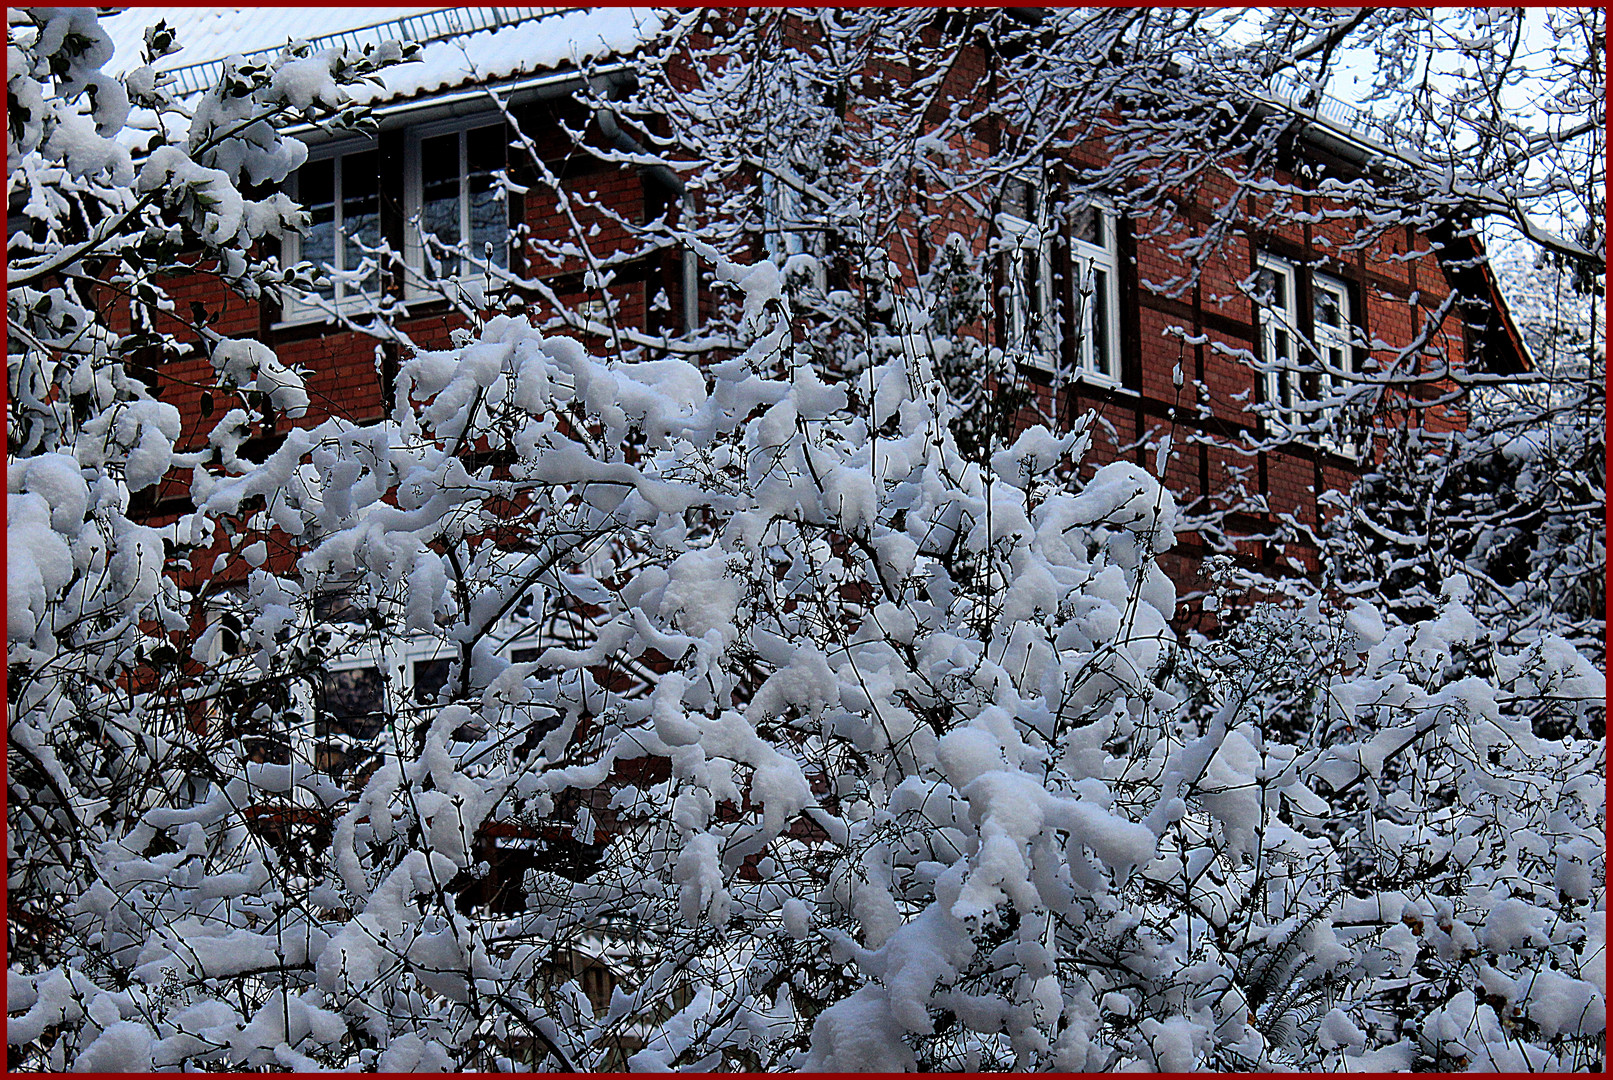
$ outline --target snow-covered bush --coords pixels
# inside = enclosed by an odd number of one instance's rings
[[[208,775],[211,732],[203,703],[219,686],[193,633],[209,617],[188,560],[211,543],[216,523],[191,515],[159,526],[136,508],[189,471],[201,478],[214,464],[214,448],[176,453],[186,417],[165,401],[154,363],[198,348],[229,369],[212,393],[241,407],[229,411],[229,426],[272,425],[307,405],[300,378],[258,343],[226,340],[200,316],[176,310],[163,282],[173,272],[210,274],[246,298],[288,278],[284,270],[252,253],[256,240],[297,223],[299,211],[283,194],[252,197],[244,192],[281,181],[304,160],[304,146],[279,133],[293,119],[355,121],[342,86],[404,56],[397,45],[360,55],[295,51],[270,66],[229,70],[218,86],[181,108],[150,65],[178,45],[160,22],[147,33],[144,65],[117,77],[102,70],[113,50],[92,9],[35,8],[8,12],[8,464],[8,925],[12,972],[49,972],[72,999],[124,945],[115,935],[86,954],[73,922],[124,885],[115,851],[146,814],[183,805],[198,793],[193,778]],[[132,1026],[115,1022],[125,997],[64,1006],[110,1033],[82,1067],[110,1069],[149,1066]],[[26,1063],[65,1066],[67,1045],[20,1026],[12,1031]],[[147,837],[135,842],[141,858],[157,856]],[[57,991],[49,989],[34,1017],[46,1016]]]
[[[206,747],[219,778],[189,800],[130,812],[94,849],[89,885],[62,909],[73,956],[13,974],[11,1037],[64,1066],[438,1062],[464,1068],[530,1062],[597,1067],[628,1050],[635,1068],[757,1064],[845,1070],[965,1067],[1414,1067],[1465,1060],[1512,1069],[1587,1065],[1600,1033],[1602,758],[1598,744],[1536,739],[1530,710],[1583,714],[1603,696],[1598,673],[1555,639],[1476,674],[1458,662],[1479,631],[1454,593],[1433,621],[1388,631],[1374,610],[1271,612],[1226,640],[1184,649],[1168,627],[1175,591],[1154,560],[1173,541],[1173,499],[1136,465],[1111,463],[1076,488],[1044,482],[1074,441],[1032,428],[984,468],[959,456],[946,423],[950,409],[921,347],[834,385],[793,356],[784,317],[742,354],[705,372],[681,361],[612,362],[502,316],[456,350],[421,354],[403,366],[393,417],[369,427],[334,420],[291,436],[261,466],[192,484],[199,514],[229,517],[254,498],[303,554],[290,574],[253,573],[259,656],[274,655],[306,602],[334,578],[390,632],[434,634],[458,653],[443,704],[421,729],[390,709],[381,762],[354,798],[306,763],[235,765],[238,747]],[[461,909],[481,830],[496,822],[610,822],[597,872],[529,875],[522,910],[496,921]],[[600,1016],[544,966],[554,944],[626,920],[658,950]],[[494,651],[500,615],[531,596],[588,622],[582,640],[513,666]],[[329,811],[333,839],[298,874],[250,827],[243,808],[276,801]],[[779,279],[720,264],[758,300],[776,299]]]

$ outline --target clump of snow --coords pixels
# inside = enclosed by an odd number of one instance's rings
[[[810,1050],[802,1065],[803,1070],[842,1073],[895,1073],[915,1071],[913,1051],[903,1041],[891,1012],[889,999],[885,991],[875,985],[867,985],[825,1010],[813,1025]]]
[[[232,381],[243,389],[256,389],[267,394],[273,407],[288,417],[295,418],[306,414],[309,400],[302,377],[280,362],[274,351],[260,342],[250,339],[223,339],[213,344],[212,363],[221,378]]]
[[[153,1071],[153,1040],[151,1031],[144,1023],[119,1019],[104,1029],[99,1036],[74,1059],[72,1067],[74,1072],[105,1073],[148,1073]]]
[[[993,455],[991,462],[993,470],[1004,482],[1024,487],[1034,478],[1052,469],[1074,444],[1079,435],[1076,431],[1056,438],[1042,424],[1034,424],[1022,431],[1011,446]]]

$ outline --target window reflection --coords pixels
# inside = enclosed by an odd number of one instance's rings
[[[466,133],[467,192],[470,248],[472,254],[480,257],[491,248],[491,263],[500,268],[507,266],[507,222],[504,193],[495,174],[505,167],[506,132],[501,124],[476,129]]]
[[[422,180],[422,207],[421,226],[425,234],[435,237],[440,244],[452,248],[460,242],[460,132],[421,140],[420,149]],[[438,261],[439,272],[443,277],[459,274],[459,257],[429,247],[426,267],[430,268],[433,255]]]
[[[419,145],[421,172],[421,226],[423,233],[436,239],[429,247],[424,269],[447,279],[473,270],[459,254],[441,249],[458,247],[464,241],[472,262],[479,264],[485,259],[498,268],[507,267],[508,226],[504,193],[498,175],[505,166],[506,133],[502,123],[480,128],[424,138]]]
[[[1103,216],[1096,207],[1090,206],[1076,212],[1072,220],[1071,233],[1077,239],[1096,246],[1105,246],[1103,227]]]
[[[379,285],[374,252],[380,243],[379,164],[378,154],[374,150],[346,156],[340,159],[342,170],[342,228],[344,235],[344,246],[341,269],[348,272],[363,270],[362,276],[345,282],[344,287],[347,292],[375,292]]]
[[[377,756],[373,748],[362,744],[371,743],[379,737],[385,724],[384,705],[384,686],[380,670],[376,666],[326,672],[321,680],[315,731],[315,766],[322,771],[336,775],[360,769]]]
[[[447,682],[451,661],[447,659],[435,659],[415,662],[413,666],[414,690],[414,702],[420,705],[431,705],[437,703],[440,690]]]
[[[299,173],[298,184],[299,197],[310,217],[310,225],[300,244],[300,258],[322,267],[336,264],[336,251],[335,240],[337,233],[334,177],[336,164],[341,159],[328,159],[307,163]],[[318,290],[320,295],[329,300],[335,297],[335,283],[327,279]]]
[[[383,686],[380,670],[374,666],[326,673],[322,681],[322,698],[320,712],[320,734],[343,734],[362,739],[374,739],[380,734],[383,724]]]

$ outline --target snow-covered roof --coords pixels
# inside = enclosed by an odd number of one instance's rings
[[[224,58],[235,55],[268,60],[292,40],[305,40],[320,48],[344,44],[352,48],[394,39],[422,43],[417,60],[383,71],[381,87],[352,87],[355,97],[374,102],[411,98],[469,84],[499,81],[539,72],[575,67],[589,60],[629,51],[662,29],[663,18],[652,9],[468,8],[362,8],[333,6],[286,8],[129,8],[101,20],[116,49],[109,70],[128,70],[139,65],[145,29],[162,18],[172,28],[183,50],[158,61],[157,69],[171,72],[181,93],[194,93],[218,78]]]

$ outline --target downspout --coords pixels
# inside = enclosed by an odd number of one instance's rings
[[[681,270],[684,331],[692,335],[698,329],[698,265],[696,252],[686,243],[682,248]],[[692,226],[695,210],[694,197],[680,177],[664,163],[637,166],[642,178],[653,181],[679,199],[683,221]],[[595,109],[595,122],[614,148],[625,153],[649,157],[649,152],[620,126],[613,112],[605,107]],[[596,91],[607,92],[621,84],[617,78],[607,78],[604,86],[595,85]]]

